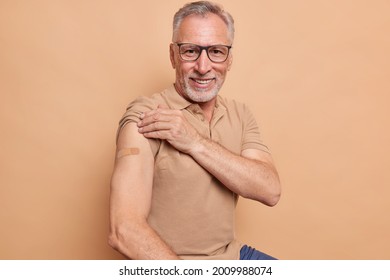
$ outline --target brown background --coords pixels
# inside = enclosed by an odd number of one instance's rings
[[[236,20],[236,36],[233,67],[226,82],[223,94],[248,103],[261,125],[264,139],[273,152],[283,185],[283,196],[277,207],[268,208],[252,201],[240,200],[237,215],[238,236],[246,242],[282,259],[390,259],[390,181],[389,82],[390,60],[390,2],[386,0],[274,1],[232,1],[220,1]],[[170,66],[168,54],[173,13],[186,2],[177,0],[163,1],[102,1],[0,0],[0,148],[0,259],[113,259],[122,258],[107,245],[109,183],[112,170],[117,123],[128,102],[138,95],[149,95],[166,87],[173,81],[174,73]]]

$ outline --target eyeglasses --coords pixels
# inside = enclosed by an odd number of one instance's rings
[[[228,57],[230,49],[232,48],[232,46],[222,45],[201,46],[195,44],[187,43],[175,43],[179,48],[180,57],[185,61],[193,62],[197,60],[200,56],[203,50],[206,50],[207,55],[210,60],[215,63],[221,63],[226,61]]]

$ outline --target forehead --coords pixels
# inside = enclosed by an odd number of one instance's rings
[[[185,18],[182,22],[178,30],[177,37],[177,42],[187,42],[202,45],[229,44],[229,35],[227,26],[223,20],[219,16],[210,13],[205,16],[197,15],[191,15]]]

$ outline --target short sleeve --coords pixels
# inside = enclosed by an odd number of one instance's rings
[[[252,113],[246,105],[243,105],[243,127],[242,150],[249,149],[256,149],[261,150],[268,153],[270,152],[267,146],[262,142],[260,131],[255,118],[254,117]]]
[[[130,103],[127,107],[126,111],[119,122],[116,138],[117,140],[120,132],[124,126],[130,122],[138,123],[140,120],[139,116],[143,113],[151,110],[157,108],[157,104],[152,98],[146,97],[139,97]],[[156,139],[148,139],[152,150],[153,155],[156,156],[158,150],[162,140]]]

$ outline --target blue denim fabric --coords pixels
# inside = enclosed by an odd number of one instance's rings
[[[277,259],[264,253],[257,250],[249,246],[245,245],[241,248],[240,253],[240,260],[277,260]]]

